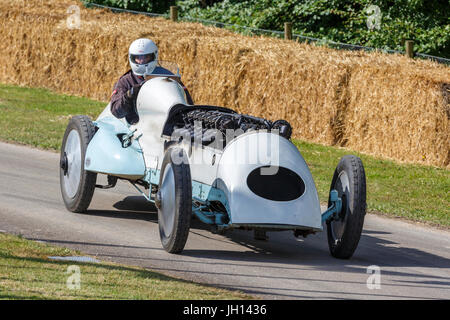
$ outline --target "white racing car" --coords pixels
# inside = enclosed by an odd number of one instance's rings
[[[224,107],[188,104],[188,97],[179,83],[179,73],[174,71],[173,75],[152,75],[143,85],[138,95],[136,105],[139,121],[131,126],[123,119],[117,119],[111,114],[109,104],[94,122],[86,116],[74,116],[69,122],[62,142],[60,168],[60,183],[62,196],[68,210],[75,212],[85,212],[89,207],[95,188],[113,188],[119,178],[127,180],[149,201],[154,203],[158,210],[158,223],[162,245],[168,253],[181,253],[188,238],[191,220],[193,216],[210,225],[213,232],[223,232],[230,229],[254,230],[256,238],[265,239],[265,231],[279,231],[292,230],[295,236],[306,236],[323,230],[322,223],[326,222],[330,252],[334,257],[346,259],[351,257],[357,247],[362,230],[366,208],[366,185],[364,168],[360,159],[353,155],[343,157],[337,166],[332,179],[327,210],[322,213],[315,184],[305,160],[290,140],[291,130],[289,123],[283,120],[273,121],[237,113]],[[108,185],[96,185],[96,178],[98,173],[107,175]]]

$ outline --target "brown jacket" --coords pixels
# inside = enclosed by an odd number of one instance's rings
[[[137,76],[130,70],[121,76],[115,85],[111,97],[111,111],[114,116],[118,118],[122,118],[125,117],[128,123],[132,124],[137,122],[139,118],[136,112],[135,105],[135,99],[127,97],[127,91],[131,89],[135,85],[143,83],[144,79],[143,77]]]

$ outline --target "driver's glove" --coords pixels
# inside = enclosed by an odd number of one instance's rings
[[[136,84],[127,91],[126,95],[128,99],[131,99],[135,100],[136,99],[141,87],[141,84]]]

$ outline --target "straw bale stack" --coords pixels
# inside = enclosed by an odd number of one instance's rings
[[[184,82],[190,90],[196,103],[225,106],[241,112],[274,120],[282,118],[291,122],[295,137],[328,145],[334,145],[404,162],[412,162],[450,168],[450,68],[436,63],[409,59],[403,56],[374,53],[343,51],[266,37],[249,37],[195,23],[176,23],[163,19],[130,14],[115,14],[105,10],[84,8],[78,1],[62,0],[0,0],[0,82],[53,89],[60,92],[89,97],[104,101],[108,100],[115,82],[128,68],[127,51],[129,44],[138,37],[149,37],[159,45],[161,60],[175,61],[181,66]],[[74,4],[80,7],[81,24],[79,29],[69,29],[67,23],[69,6]]]

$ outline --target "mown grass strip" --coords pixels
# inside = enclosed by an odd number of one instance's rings
[[[301,152],[310,167],[317,186],[321,202],[326,203],[334,169],[343,155],[352,153],[361,157],[365,167],[367,179],[367,199],[369,212],[378,212],[392,216],[406,218],[410,220],[424,222],[450,228],[450,170],[428,166],[403,164],[366,155],[340,148],[330,147],[294,140],[294,142]],[[0,84],[0,139],[34,146],[46,149],[59,150],[64,132],[70,116],[78,114],[85,114],[95,119],[105,106],[105,103],[83,98],[57,94],[45,89],[32,89]]]
[[[33,89],[0,84],[0,139],[30,145],[44,149],[59,150],[66,126],[71,116],[79,114],[85,114],[94,119],[105,107],[104,103],[79,97],[57,94],[45,89]]]
[[[237,292],[220,289],[170,277],[137,267],[124,266],[110,262],[92,263],[83,263],[67,261],[56,261],[48,259],[49,256],[79,256],[80,252],[27,240],[16,236],[0,233],[0,299],[97,299],[101,300],[105,299],[186,300],[194,300],[203,299],[207,300],[226,299],[254,299],[253,297]],[[79,288],[75,287],[76,282],[70,281],[69,277],[75,274],[70,266],[75,266],[79,268]]]

